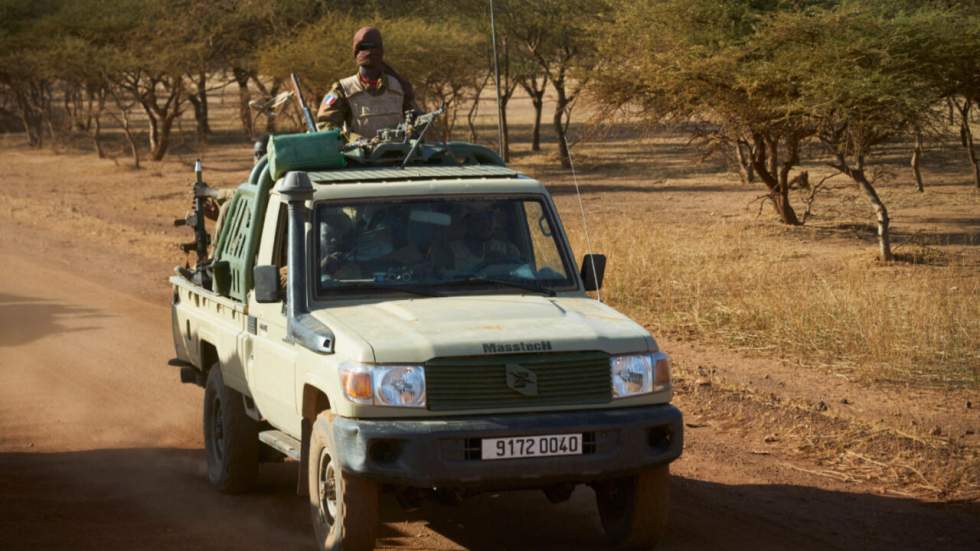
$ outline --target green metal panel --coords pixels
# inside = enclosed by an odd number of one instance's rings
[[[263,159],[258,163],[250,176],[250,181],[239,186],[226,213],[216,247],[216,260],[229,262],[231,280],[230,297],[241,302],[245,301],[246,295],[253,285],[253,269],[258,248],[261,238],[262,226],[273,182],[269,173],[267,160]]]
[[[590,405],[611,402],[611,380],[608,354],[598,351],[537,354],[514,354],[470,357],[436,358],[425,363],[427,403],[429,410],[438,411],[481,409],[502,409],[549,406]],[[534,373],[537,379],[537,394],[532,396],[525,395],[507,385],[507,365],[516,365]]]

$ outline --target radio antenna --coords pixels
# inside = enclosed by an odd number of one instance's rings
[[[489,0],[492,47],[493,63],[495,78],[495,86],[497,110],[498,136],[498,149],[500,157],[506,161],[507,159],[503,122],[503,109],[500,90],[500,73],[499,69],[495,25],[495,20],[493,4],[493,0]]]
[[[592,265],[592,272],[596,289],[596,297],[599,302],[602,302],[601,293],[599,288],[598,275],[594,258],[592,244],[583,202],[572,157],[571,148],[566,147],[570,167],[574,185],[582,219],[584,235],[585,233],[589,261]]]

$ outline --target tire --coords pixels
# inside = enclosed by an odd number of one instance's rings
[[[380,486],[376,482],[343,472],[331,457],[333,446],[328,440],[328,420],[325,414],[321,414],[313,428],[310,440],[308,460],[308,473],[311,519],[318,548],[322,551],[365,551],[374,549],[379,523],[379,504]]]
[[[596,483],[593,487],[596,494],[597,507],[604,531],[614,545],[638,549],[651,549],[663,538],[666,531],[669,506],[669,467],[664,465],[645,470],[635,476]]]
[[[209,482],[221,492],[232,494],[245,492],[254,488],[258,472],[260,443],[258,439],[258,422],[248,416],[245,410],[243,398],[241,394],[223,384],[220,366],[216,363],[210,368],[205,386],[203,423],[208,475]]]

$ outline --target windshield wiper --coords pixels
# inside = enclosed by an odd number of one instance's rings
[[[386,284],[370,281],[361,281],[351,284],[342,284],[325,290],[331,290],[352,289],[356,290],[361,289],[374,290],[397,291],[428,297],[442,297],[446,295],[430,289],[427,289],[412,285],[396,284]]]
[[[470,276],[465,278],[455,279],[441,283],[441,285],[456,285],[479,284],[489,284],[505,286],[543,294],[550,297],[557,296],[557,292],[551,289],[529,283],[523,283],[511,280],[484,277],[480,276]]]

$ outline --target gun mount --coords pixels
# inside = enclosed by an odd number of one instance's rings
[[[365,166],[382,166],[399,165],[403,168],[414,164],[451,166],[470,165],[491,165],[504,166],[504,161],[493,151],[483,146],[462,142],[425,142],[425,135],[436,119],[445,112],[447,106],[443,105],[438,109],[419,115],[410,111],[406,112],[404,122],[393,128],[383,128],[374,138],[357,140],[341,147],[340,151],[350,164]]]

